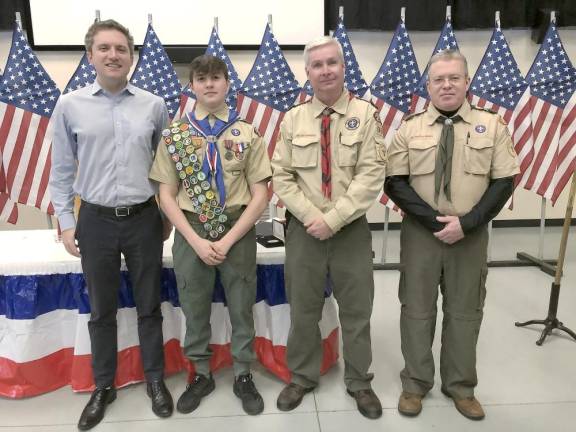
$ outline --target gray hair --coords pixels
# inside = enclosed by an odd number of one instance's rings
[[[468,65],[466,57],[458,50],[454,49],[445,49],[433,55],[430,59],[428,65],[428,69],[435,63],[441,61],[459,60],[463,63],[465,71],[465,77],[468,77]]]
[[[334,38],[330,36],[323,36],[309,42],[305,47],[303,57],[304,55],[304,60],[305,66],[309,66],[309,54],[312,49],[322,46],[332,44],[337,47],[340,59],[344,64],[344,56],[342,47],[338,41]]]
[[[97,33],[102,30],[117,30],[125,36],[127,40],[129,49],[131,56],[133,56],[134,52],[134,40],[128,29],[121,24],[114,20],[110,19],[109,20],[99,21],[94,22],[89,28],[85,36],[85,47],[87,52],[91,52],[94,41],[94,38]]]

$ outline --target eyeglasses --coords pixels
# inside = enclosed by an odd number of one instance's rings
[[[464,77],[460,75],[452,75],[447,77],[441,76],[430,78],[430,82],[435,86],[442,86],[447,81],[452,85],[456,85],[460,83],[464,80]]]

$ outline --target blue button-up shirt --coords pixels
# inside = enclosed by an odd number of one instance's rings
[[[163,99],[129,84],[118,94],[113,95],[104,90],[96,81],[91,85],[62,96],[59,100],[52,117],[54,136],[52,148],[52,164],[49,184],[52,202],[62,230],[76,227],[73,211],[74,196],[79,195],[84,201],[109,207],[131,205],[144,202],[157,192],[157,185],[148,176],[162,131],[168,121],[168,113]]]

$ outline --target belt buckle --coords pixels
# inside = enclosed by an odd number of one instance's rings
[[[129,207],[124,207],[126,206],[122,207],[116,207],[114,210],[116,218],[117,217],[125,217],[130,215],[130,212],[131,208]]]

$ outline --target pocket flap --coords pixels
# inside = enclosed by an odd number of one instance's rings
[[[418,150],[423,150],[428,149],[437,145],[437,141],[428,139],[426,140],[418,140],[410,141],[408,145],[409,149]]]
[[[293,137],[292,143],[294,146],[301,147],[305,147],[311,144],[317,143],[320,141],[319,136],[309,135],[305,135],[307,136],[299,136]]]
[[[342,144],[347,146],[351,146],[354,145],[362,140],[360,134],[342,134],[340,138],[341,145]]]
[[[466,144],[468,146],[475,149],[480,149],[489,148],[494,146],[494,141],[488,138],[469,138]]]

